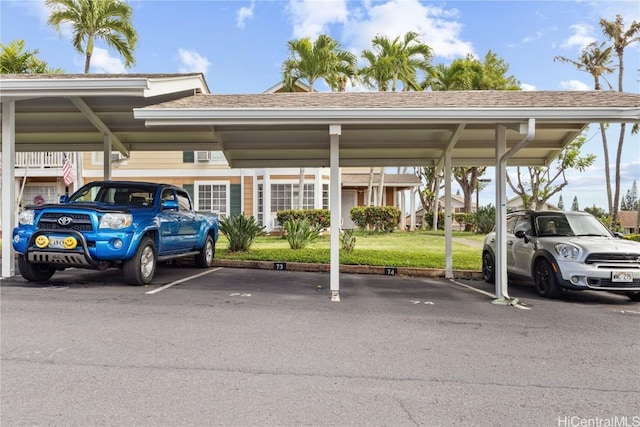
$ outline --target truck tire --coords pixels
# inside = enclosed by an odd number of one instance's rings
[[[208,235],[202,248],[199,253],[195,257],[195,263],[198,268],[208,268],[212,266],[215,253],[215,245],[211,236]]]
[[[157,262],[156,250],[154,242],[150,238],[146,237],[142,239],[134,257],[124,262],[123,266],[123,270],[126,283],[132,285],[141,286],[149,284],[152,280],[154,275]]]
[[[24,256],[20,254],[18,257],[18,266],[21,274],[23,278],[31,282],[40,282],[49,280],[52,277],[56,270],[53,266],[46,264],[29,263]]]

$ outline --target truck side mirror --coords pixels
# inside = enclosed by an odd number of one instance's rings
[[[178,207],[178,202],[175,200],[164,200],[163,202],[162,200],[161,206],[163,210],[176,210],[177,212],[179,205]]]
[[[63,204],[68,203],[69,199],[69,196],[67,195],[61,195],[59,199],[59,203]]]

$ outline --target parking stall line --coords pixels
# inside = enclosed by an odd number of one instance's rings
[[[459,282],[454,279],[449,279],[450,282],[468,289],[484,295],[488,296],[493,299],[496,298],[495,294],[490,293],[485,291],[466,284]],[[525,310],[529,310],[532,308],[524,306],[520,303],[516,303],[518,304],[513,305],[514,307]]]
[[[219,270],[224,267],[218,267],[214,269],[207,270],[203,272],[174,281],[155,289],[144,293],[150,295],[158,293],[175,285],[203,276],[214,272]]]

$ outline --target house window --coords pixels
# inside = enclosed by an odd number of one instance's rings
[[[298,188],[299,188],[298,184],[271,184],[271,211],[276,212],[284,210],[297,209],[299,205],[298,200]],[[314,184],[304,184],[303,195],[303,209],[314,209]]]
[[[196,210],[211,212],[221,215],[228,215],[229,211],[229,200],[228,196],[229,192],[229,183],[202,183],[194,182],[196,198]]]
[[[259,185],[258,183],[257,196],[257,220],[260,225],[264,225],[264,202],[263,185],[261,182]]]
[[[325,209],[329,209],[329,184],[322,184],[322,208]]]
[[[48,203],[57,203],[59,198],[58,186],[54,184],[52,185],[25,185],[22,197],[22,206],[29,205],[40,205]]]

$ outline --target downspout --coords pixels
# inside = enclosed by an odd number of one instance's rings
[[[510,150],[505,152],[500,156],[496,173],[496,181],[498,186],[496,197],[497,201],[496,206],[496,241],[495,278],[496,298],[491,303],[502,305],[515,305],[519,302],[517,298],[511,298],[508,294],[508,284],[506,262],[506,253],[507,249],[506,234],[506,191],[505,187],[506,179],[506,166],[509,159],[532,141],[535,135],[535,118],[529,118],[527,125],[527,135]],[[497,133],[504,138],[504,143],[506,143],[506,136],[504,131]]]

